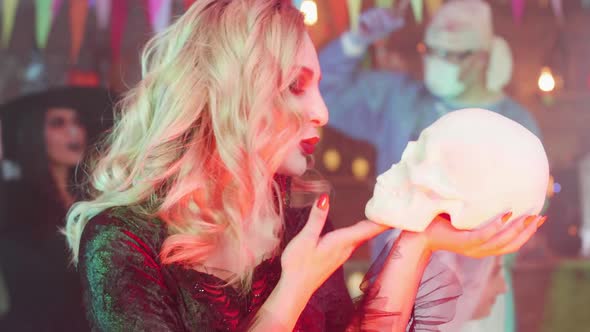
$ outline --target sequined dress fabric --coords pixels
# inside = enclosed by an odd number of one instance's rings
[[[85,228],[81,239],[79,268],[88,316],[93,331],[245,331],[256,313],[275,287],[281,275],[280,256],[265,260],[254,269],[252,290],[245,295],[241,295],[231,287],[220,287],[224,282],[212,275],[174,265],[163,265],[159,259],[159,250],[167,234],[166,226],[158,220],[142,220],[120,210],[109,210],[93,218]],[[298,320],[294,331],[318,332],[323,331],[380,331],[390,325],[396,314],[364,309],[371,300],[368,296],[355,303],[351,300],[345,285],[343,272],[340,268],[315,292]],[[453,292],[441,292],[428,288],[431,282],[422,283],[412,318],[410,331],[436,331],[436,325],[452,318],[452,313],[445,309],[445,316],[435,311],[443,305],[450,307],[456,297],[457,285],[451,277],[448,282]],[[309,209],[286,209],[286,226],[282,247],[302,229],[309,214]],[[328,222],[323,233],[333,230]]]

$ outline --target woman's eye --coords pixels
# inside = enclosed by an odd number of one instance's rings
[[[303,94],[304,90],[304,87],[301,79],[298,78],[289,85],[289,90],[295,95],[299,95]]]
[[[51,128],[60,128],[64,126],[65,125],[65,121],[63,118],[59,117],[55,118],[49,119],[48,123]]]

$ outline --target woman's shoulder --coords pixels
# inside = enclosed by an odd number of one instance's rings
[[[154,258],[158,257],[160,248],[167,235],[167,231],[165,225],[160,221],[155,218],[139,216],[126,208],[112,208],[101,213],[90,219],[84,228],[80,242],[80,260],[83,261],[85,256],[94,257],[98,254],[102,255],[107,254],[118,256],[141,253],[142,255],[146,254]]]

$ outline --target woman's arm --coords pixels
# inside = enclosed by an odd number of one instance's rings
[[[416,233],[402,232],[392,247],[380,273],[372,285],[368,295],[372,300],[367,301],[363,311],[368,312],[380,311],[394,313],[389,321],[391,325],[391,331],[405,331],[414,308],[416,295],[425,269],[432,254],[425,238]],[[371,321],[370,317],[363,317],[366,322]],[[384,326],[382,321],[379,325]]]
[[[303,228],[289,243],[281,256],[282,274],[278,284],[261,308],[254,319],[249,330],[257,332],[266,331],[292,331],[301,313],[314,293],[350,256],[354,250],[364,242],[387,229],[386,227],[367,221],[362,221],[352,226],[333,231],[321,236],[326,220],[329,205],[327,196],[322,195],[311,211],[307,222]]]
[[[488,223],[485,227],[471,231],[456,230],[448,220],[439,215],[423,233],[402,232],[389,251],[386,259],[382,262],[377,261],[371,269],[378,270],[368,275],[370,284],[366,291],[361,320],[361,330],[392,331],[405,331],[411,316],[415,315],[414,320],[425,322],[429,325],[443,324],[453,317],[455,308],[442,305],[452,303],[461,294],[455,275],[439,264],[424,277],[424,273],[434,251],[443,250],[478,258],[500,255],[516,251],[533,235],[545,219],[537,216],[520,216],[507,225],[511,214],[505,214]],[[435,285],[428,285],[436,278],[445,280]],[[374,281],[370,280],[370,275],[377,275]]]

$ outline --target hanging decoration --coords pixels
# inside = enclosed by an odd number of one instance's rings
[[[59,14],[59,10],[60,11],[63,4],[63,0],[53,0],[51,8],[52,10],[52,21],[54,21]]]
[[[184,0],[184,4],[185,10],[188,10],[196,0]]]
[[[35,0],[36,27],[36,32],[35,36],[36,44],[37,48],[41,49],[45,49],[51,28],[52,18],[52,10],[51,12],[52,0]]]
[[[423,17],[423,0],[411,0],[411,2],[410,2],[414,16],[417,23],[422,23]]]
[[[111,42],[112,62],[118,62],[120,58],[120,54],[124,30],[128,14],[128,1],[123,1],[118,0],[111,3]]]
[[[562,0],[551,0],[551,5],[554,13],[557,19],[557,21],[559,24],[563,24],[564,22],[564,16],[563,11]]]
[[[71,38],[70,59],[71,63],[76,64],[78,60],[78,57],[85,33],[86,23],[88,12],[89,4],[87,0],[70,0],[70,28]]]
[[[385,8],[389,8],[393,7],[395,0],[375,0],[375,3],[376,7]]]
[[[426,0],[425,4],[427,12],[429,16],[429,17],[433,17],[434,15],[442,5],[442,0]]]
[[[98,25],[99,30],[104,30],[108,29],[111,12],[111,0],[100,0],[95,3],[95,8],[97,27]]]
[[[2,47],[8,47],[10,42],[14,25],[14,19],[16,14],[16,10],[18,5],[18,0],[4,0],[2,8]]]
[[[359,17],[362,7],[362,0],[347,0],[348,11],[349,17],[350,26],[352,30],[357,30],[358,28],[358,23]]]
[[[162,31],[169,25],[171,13],[171,8],[172,4],[171,0],[148,0],[148,11],[149,21],[152,28],[154,32],[158,33]]]
[[[525,1],[526,0],[512,0],[512,11],[513,17],[516,23],[519,24],[522,22],[522,18],[524,13]]]
[[[539,6],[543,9],[545,9],[549,7],[549,0],[539,0]]]

